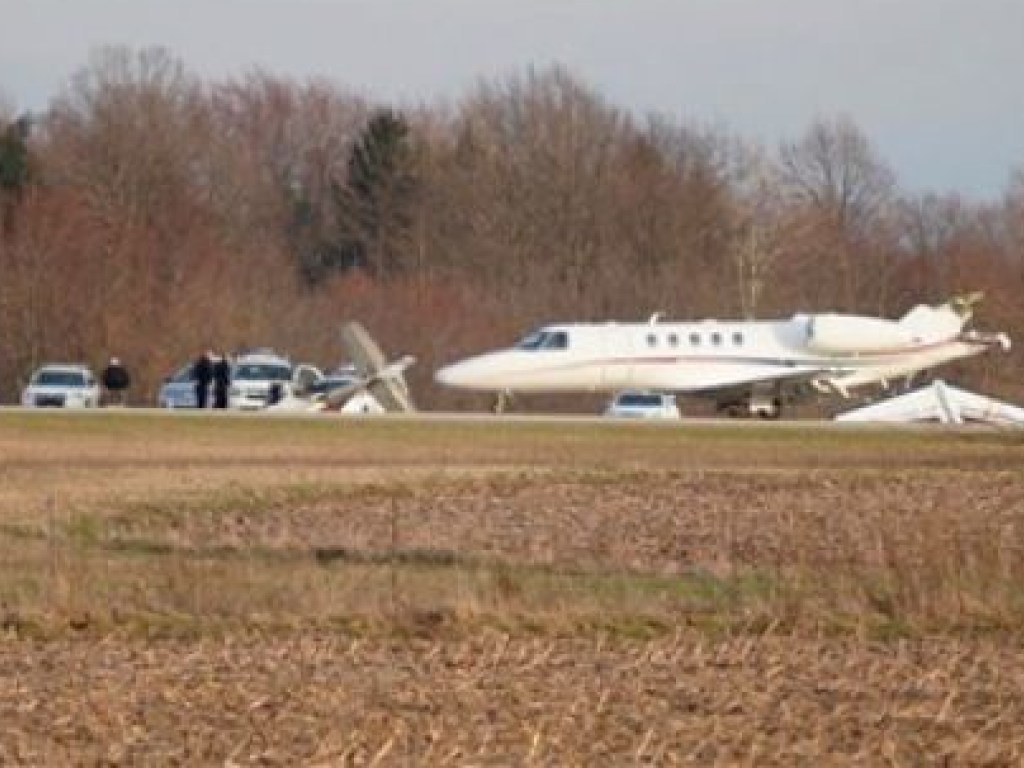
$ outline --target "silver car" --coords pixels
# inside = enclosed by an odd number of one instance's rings
[[[165,378],[158,392],[157,401],[158,406],[164,408],[196,408],[195,383],[192,378],[192,370],[193,364],[189,362],[177,370],[171,375]]]
[[[621,418],[664,419],[679,419],[681,415],[674,396],[669,393],[642,391],[624,391],[617,394],[609,404],[604,413],[605,416]]]

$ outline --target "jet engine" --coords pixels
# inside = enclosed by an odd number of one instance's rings
[[[909,346],[920,340],[911,330],[892,320],[861,316],[837,314],[817,314],[809,317],[807,324],[807,347],[814,352],[831,355],[869,354],[875,352],[895,350]]]

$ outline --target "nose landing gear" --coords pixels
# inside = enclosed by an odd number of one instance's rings
[[[507,391],[502,391],[496,395],[491,407],[492,414],[502,414],[511,406],[513,398],[511,392]]]

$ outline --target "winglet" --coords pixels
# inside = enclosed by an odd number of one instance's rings
[[[980,291],[975,291],[962,295],[953,297],[949,300],[948,304],[955,313],[966,321],[972,316],[974,306],[982,300],[984,293]]]

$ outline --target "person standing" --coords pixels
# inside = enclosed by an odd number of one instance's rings
[[[196,407],[202,409],[207,408],[208,396],[213,378],[213,368],[212,353],[208,351],[198,357],[192,366],[191,377],[194,383],[195,389],[195,393]]]
[[[130,385],[130,376],[127,370],[117,357],[111,357],[108,364],[103,371],[101,377],[102,384],[107,393],[108,399],[108,404],[124,406],[126,401],[126,391]]]
[[[229,389],[231,378],[231,365],[227,355],[220,355],[212,365],[212,371],[214,400],[213,407],[217,409],[227,409],[229,397]]]

